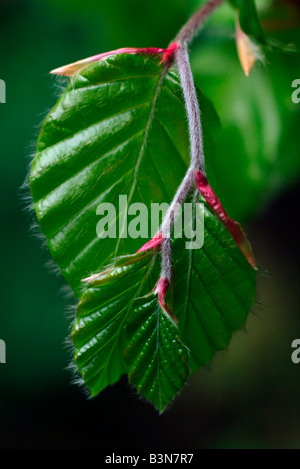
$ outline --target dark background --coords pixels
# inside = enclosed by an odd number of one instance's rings
[[[230,175],[234,186],[231,192],[224,185],[224,200],[232,214],[245,223],[258,264],[261,268],[256,306],[247,323],[246,331],[235,334],[228,352],[216,355],[209,368],[196,373],[169,411],[159,417],[151,406],[138,398],[124,379],[91,401],[87,400],[82,390],[71,384],[71,375],[67,369],[71,356],[64,344],[71,320],[67,308],[74,301],[63,292],[64,280],[50,274],[46,264],[50,257],[42,242],[31,235],[32,215],[25,209],[27,191],[20,189],[26,177],[41,123],[46,113],[55,104],[59,89],[47,72],[55,67],[107,50],[127,46],[166,46],[193,9],[204,2],[193,0],[112,0],[108,1],[78,0],[0,0],[0,78],[6,81],[8,103],[0,105],[0,209],[1,283],[0,338],[6,341],[8,363],[0,365],[0,448],[98,448],[117,451],[122,448],[300,448],[300,366],[291,362],[291,342],[300,337],[299,240],[300,105],[291,103],[291,81],[300,77],[299,55],[269,54],[266,66],[258,65],[248,80],[243,76],[235,53],[233,20],[227,9],[222,10],[194,43],[192,59],[197,82],[215,105],[223,123],[222,161],[228,157]],[[299,2],[261,2],[262,6],[271,5],[262,14],[265,27],[274,36],[300,45]],[[244,170],[245,182],[239,184],[240,169],[248,157],[262,172],[255,180]],[[258,106],[250,112],[254,98],[252,93],[259,93]],[[245,131],[237,110],[248,118]],[[267,162],[266,156],[276,154],[276,161]]]

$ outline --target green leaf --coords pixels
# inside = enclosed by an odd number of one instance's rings
[[[61,269],[62,274],[73,288],[76,296],[80,295],[80,280],[91,272],[96,272],[113,257],[137,250],[143,243],[138,239],[99,239],[96,234],[96,209],[99,203],[109,202],[118,207],[120,194],[128,195],[128,203],[143,202],[148,205],[152,202],[167,202],[171,200],[185,170],[189,158],[184,105],[178,78],[174,72],[169,72],[161,85],[162,66],[158,59],[122,54],[90,66],[73,79],[44,123],[38,142],[37,154],[33,162],[30,181],[34,207],[42,230],[46,237],[51,254]]]
[[[131,238],[118,240],[122,225],[117,219],[117,238],[98,239],[96,232],[97,219],[96,210],[98,204],[108,202],[118,207],[120,194],[128,196],[128,204],[143,202],[148,206],[152,203],[170,201],[181,180],[189,158],[184,109],[178,77],[171,71],[165,78],[163,85],[159,84],[162,71],[159,59],[124,54],[109,58],[86,68],[72,80],[43,125],[38,144],[38,151],[33,163],[30,181],[34,206],[42,230],[46,237],[52,256],[59,266],[63,275],[75,291],[77,297],[80,293],[80,280],[91,272],[97,272],[110,258],[136,251],[142,245],[141,240]]]
[[[109,238],[99,239],[96,233],[97,218],[96,209],[99,204],[108,202],[114,205],[118,213],[119,195],[127,195],[128,204],[143,202],[149,207],[152,202],[160,203],[165,202],[170,203],[189,162],[189,148],[185,109],[179,79],[175,71],[169,71],[161,83],[162,66],[158,58],[135,55],[120,54],[87,67],[72,80],[44,123],[38,142],[37,154],[33,162],[30,180],[33,203],[42,231],[45,235],[52,256],[59,266],[62,274],[74,290],[75,296],[80,296],[80,280],[91,272],[96,272],[113,257],[136,251],[144,242],[129,237],[118,239],[123,226],[124,212],[119,220],[117,214],[111,224],[116,223],[116,239]],[[210,150],[211,135],[217,120],[215,112],[207,99],[199,92],[199,99],[207,111],[204,127],[208,154]]]
[[[295,51],[295,47],[290,44],[285,44],[267,35],[264,31],[259,20],[255,2],[254,0],[228,0],[239,10],[239,20],[241,29],[257,43],[262,46],[272,49],[279,49],[287,51]]]
[[[180,338],[180,331],[178,326],[159,304],[156,293],[151,293],[135,301],[128,320],[127,331],[129,339],[129,344],[125,353],[125,358],[130,366],[129,380],[145,398],[154,403],[158,410],[162,412],[184,385],[189,375],[189,351]]]
[[[201,249],[185,249],[185,239],[175,239],[173,249],[175,280],[173,313],[179,321],[182,339],[191,351],[190,368],[195,372],[200,366],[207,365],[217,350],[225,350],[228,346],[233,332],[242,328],[255,300],[256,282],[257,273],[250,265],[225,227],[204,201],[200,198],[198,217],[202,214],[204,222],[204,243]]]
[[[153,250],[119,258],[111,269],[92,277],[79,305],[73,332],[73,338],[76,350],[75,360],[79,370],[92,395],[98,394],[106,385],[116,381],[122,373],[127,372],[130,380],[144,397],[154,403],[161,412],[183,386],[189,374],[210,361],[216,351],[227,349],[233,332],[243,327],[255,299],[256,271],[251,267],[227,230],[216,215],[200,200],[199,210],[203,213],[205,233],[204,246],[200,249],[186,249],[186,239],[175,239],[173,244],[174,262],[174,284],[173,312],[179,322],[178,326],[166,311],[162,309],[158,302],[156,293],[147,293],[154,288],[159,275],[159,263],[153,264]],[[129,367],[124,366],[123,355]]]
[[[91,392],[91,396],[95,396],[108,385],[115,382],[128,370],[122,356],[127,345],[127,341],[124,327],[131,304],[141,291],[152,264],[153,254],[152,250],[141,253],[122,257],[116,260],[114,264],[99,274],[94,275],[87,280],[87,286],[84,291],[77,309],[76,319],[73,326],[72,337],[75,347],[75,361],[79,372],[82,376],[85,384]]]

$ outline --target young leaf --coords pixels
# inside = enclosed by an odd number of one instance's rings
[[[218,197],[216,195],[208,181],[205,174],[200,170],[195,170],[195,177],[196,183],[201,195],[207,203],[227,229],[235,241],[237,245],[245,257],[253,268],[256,269],[256,266],[251,246],[242,228],[239,223],[238,223],[228,216]]]
[[[151,202],[161,203],[166,202],[170,203],[189,162],[189,146],[184,104],[179,80],[175,71],[169,71],[161,81],[163,66],[158,58],[135,55],[120,54],[88,66],[72,79],[58,102],[45,121],[38,142],[37,154],[33,162],[30,181],[33,203],[42,231],[46,237],[51,254],[59,266],[63,275],[72,287],[76,296],[80,295],[82,278],[87,277],[90,272],[97,272],[113,257],[136,251],[143,244],[140,239],[127,238],[123,226],[125,222],[124,213],[128,207],[120,207],[120,220],[115,212],[109,222],[116,227],[116,239],[108,237],[101,239],[96,234],[97,217],[96,210],[100,203],[111,203],[119,212],[119,194],[126,195],[128,203],[143,202],[149,208]],[[209,137],[213,130],[216,119],[214,111],[208,112],[204,124],[209,153]],[[208,101],[199,93],[200,104],[204,103],[205,110],[209,107]]]
[[[184,385],[189,375],[189,351],[180,338],[180,331],[178,326],[159,304],[157,294],[153,292],[135,301],[128,320],[127,331],[129,339],[129,344],[125,353],[125,359],[130,365],[129,381],[137,387],[137,391],[147,399],[154,403],[161,413]]]
[[[85,384],[90,390],[91,396],[95,396],[108,385],[116,382],[127,369],[123,356],[127,343],[125,332],[125,325],[130,307],[133,301],[140,293],[146,280],[153,261],[153,250],[121,257],[115,261],[114,265],[109,267],[104,271],[85,280],[87,285],[80,300],[77,310],[76,319],[73,326],[72,337],[75,347],[75,361],[79,372],[82,376]]]
[[[209,207],[201,197],[196,214],[201,221],[203,214],[204,226],[204,242],[201,249],[185,249],[185,239],[176,239],[173,245],[175,280],[173,313],[178,320],[182,339],[191,351],[191,358],[190,365],[193,372],[209,362],[217,350],[223,350],[227,348],[233,332],[243,327],[249,312],[253,305],[255,298],[257,272],[249,263],[238,247],[227,229],[215,213]]]
[[[249,76],[251,70],[254,64],[257,59],[262,59],[260,51],[257,45],[251,41],[250,37],[245,34],[242,30],[240,26],[238,18],[237,17],[236,24],[236,45],[239,58],[242,67],[244,71],[246,76]]]

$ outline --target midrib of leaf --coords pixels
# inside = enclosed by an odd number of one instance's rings
[[[159,77],[157,86],[155,90],[149,115],[146,126],[144,131],[144,135],[141,147],[139,153],[136,165],[130,192],[127,199],[127,204],[129,207],[137,182],[137,177],[142,158],[146,147],[149,132],[153,119],[155,113],[155,109],[158,97],[164,78],[166,74],[166,69],[163,69]],[[122,236],[124,232],[124,222],[123,222],[121,231],[117,242],[115,251],[114,256],[117,257],[119,247]]]
[[[189,352],[187,348],[179,338],[179,331],[178,327],[166,312],[161,308],[156,297],[152,297],[150,310],[144,311],[144,320],[138,319],[139,325],[136,325],[129,340],[129,347],[125,353],[125,359],[127,358],[131,370],[129,376],[131,382],[135,384],[139,393],[153,401],[161,412],[171,400],[179,391],[184,383],[188,375],[188,367],[187,369],[188,355],[185,360],[182,354],[188,354]],[[148,297],[140,298],[147,303]],[[134,317],[138,309],[132,313]],[[181,353],[180,348],[184,349]]]
[[[190,305],[194,311],[194,314],[202,329],[206,337],[208,342],[213,349],[215,349],[214,345],[198,313],[197,314],[197,309],[190,295],[191,273],[193,269],[196,272],[198,277],[207,293],[211,296],[208,291],[206,287],[203,283],[196,270],[194,266],[193,259],[194,250],[190,248],[189,258],[188,269],[186,293],[185,308],[184,321],[181,321],[180,325],[182,330],[184,331],[186,327],[186,322],[188,311],[188,305]],[[190,352],[196,362],[198,361],[197,357],[194,355],[192,349]]]

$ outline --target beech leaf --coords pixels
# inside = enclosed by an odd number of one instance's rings
[[[56,105],[44,122],[38,142],[37,153],[33,161],[30,179],[33,204],[41,229],[45,236],[52,256],[77,297],[81,294],[81,280],[93,272],[98,272],[110,259],[136,251],[146,240],[119,236],[125,223],[124,214],[126,207],[119,210],[119,195],[126,195],[128,205],[141,201],[149,208],[151,203],[170,203],[180,183],[189,163],[189,145],[184,102],[177,72],[170,70],[161,82],[163,67],[159,58],[139,55],[118,54],[88,66],[72,79]],[[97,220],[96,209],[100,203],[111,203],[119,212],[111,223],[116,223],[116,238],[99,239],[96,232]],[[211,149],[211,136],[218,122],[215,111],[199,90],[199,101],[206,113],[204,124],[208,156]]]
[[[137,299],[134,304],[128,320],[127,331],[129,339],[129,344],[125,352],[125,359],[130,364],[129,381],[136,386],[138,392],[155,404],[159,411],[163,411],[181,389],[189,376],[189,351],[180,338],[180,330],[178,326],[160,305],[154,292]]]
[[[117,381],[124,372],[128,371],[123,358],[124,351],[127,345],[125,330],[125,325],[132,302],[141,292],[152,262],[152,251],[145,251],[136,255],[124,256],[116,260],[112,266],[107,267],[103,272],[96,274],[85,280],[86,285],[77,308],[76,318],[71,335],[75,346],[75,362],[85,384],[89,389],[92,396],[96,395],[108,385]]]
[[[171,202],[189,164],[189,147],[186,114],[179,78],[174,69],[164,73],[159,58],[139,55],[117,54],[87,66],[73,77],[57,104],[47,117],[40,135],[37,154],[33,162],[30,181],[34,208],[51,253],[79,300],[72,335],[75,351],[75,363],[84,383],[93,397],[126,373],[140,393],[161,411],[169,404],[185,383],[190,373],[209,362],[216,351],[226,349],[233,331],[243,327],[255,297],[256,272],[241,251],[230,232],[221,220],[225,217],[220,204],[212,204],[216,210],[212,211],[200,196],[199,200],[203,218],[204,244],[201,249],[186,249],[186,239],[173,239],[174,274],[168,293],[162,302],[156,290],[160,269],[157,253],[161,240],[159,236],[150,241],[126,236],[126,206],[114,214],[110,225],[118,228],[115,237],[99,237],[97,231],[97,208],[100,203],[109,203],[118,208],[120,194],[126,196],[128,204],[144,202],[151,220],[151,203]],[[213,133],[218,123],[215,110],[198,89],[198,98],[203,114],[204,142],[207,158],[213,150]],[[206,188],[207,201],[217,200],[213,192]],[[190,224],[197,224],[197,210],[194,209]]]

